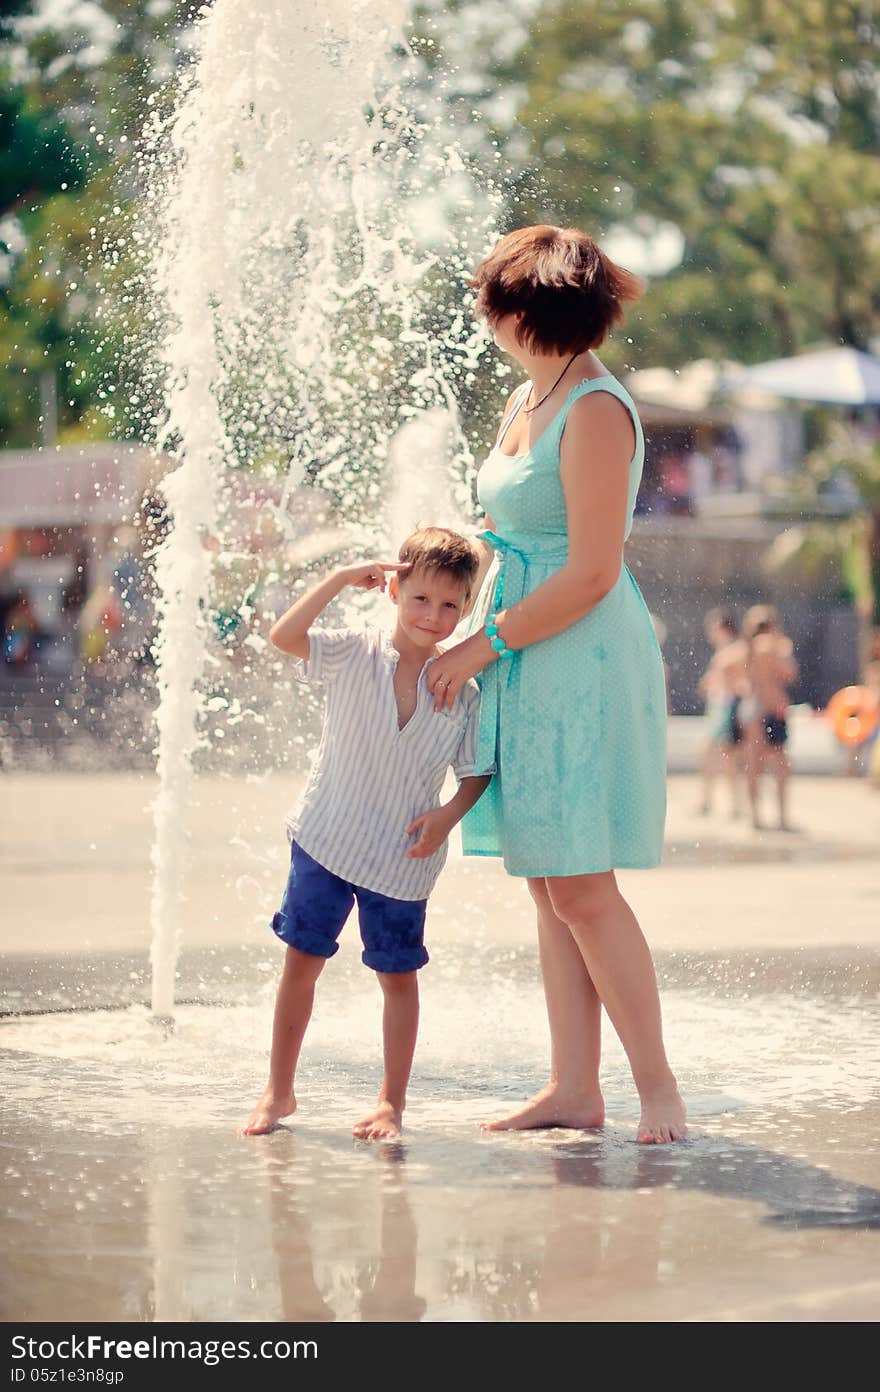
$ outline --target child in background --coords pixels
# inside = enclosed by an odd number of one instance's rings
[[[764,828],[759,813],[759,780],[762,772],[772,772],[776,784],[779,830],[792,830],[788,817],[787,798],[790,768],[786,750],[788,730],[789,689],[798,676],[792,641],[783,631],[777,611],[770,605],[757,605],[748,610],[743,623],[743,636],[746,646],[746,673],[749,693],[740,710],[746,737],[746,758],[747,782],[754,828],[760,830]]]
[[[730,789],[730,816],[736,818],[740,811],[740,759],[743,737],[739,708],[747,689],[746,670],[746,643],[739,638],[736,620],[729,611],[716,608],[705,614],[704,632],[715,651],[698,685],[705,702],[706,736],[702,766],[702,800],[697,810],[702,815],[708,815],[711,810],[713,785],[718,774],[726,774]]]

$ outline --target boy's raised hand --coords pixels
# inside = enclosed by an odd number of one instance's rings
[[[370,590],[377,588],[384,592],[386,588],[386,572],[402,572],[411,568],[411,562],[382,562],[378,560],[357,563],[344,567],[341,573],[345,578],[345,584]]]

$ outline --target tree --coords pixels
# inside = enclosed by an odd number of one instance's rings
[[[876,639],[880,634],[880,443],[865,429],[859,430],[838,421],[829,427],[825,440],[805,458],[804,469],[797,482],[800,493],[799,502],[813,512],[827,487],[843,483],[856,506],[850,517],[834,520],[815,519],[786,530],[776,539],[768,554],[768,566],[776,570],[792,569],[810,575],[828,571],[837,576],[857,611],[860,627],[860,661],[864,672],[870,661]]]
[[[15,21],[21,17],[32,13],[33,7],[32,0],[0,0],[0,40],[8,41],[15,33]]]
[[[877,326],[880,302],[880,86],[877,69],[880,29],[877,12],[859,0],[733,0],[718,6],[699,0],[543,0],[514,59],[495,68],[498,83],[524,85],[517,126],[502,133],[514,172],[509,206],[511,222],[548,221],[586,226],[613,248],[616,236],[638,234],[649,256],[661,237],[678,238],[682,253],[673,268],[654,277],[649,298],[629,319],[630,361],[675,365],[702,355],[751,361],[785,354],[820,338],[864,347]]]
[[[0,6],[0,31],[9,39],[7,69],[16,73],[0,97],[0,217],[4,217],[0,250],[0,362],[6,368],[0,402],[0,437],[6,445],[33,445],[40,437],[40,376],[46,372],[57,385],[61,439],[138,432],[154,408],[147,383],[139,388],[127,341],[137,337],[131,321],[140,311],[125,286],[137,280],[128,216],[138,190],[134,151],[151,103],[166,88],[181,50],[175,39],[189,23],[195,6],[170,0],[102,0],[103,27],[95,34],[86,29],[89,13],[79,9],[38,15],[24,31],[14,21],[32,10],[30,3],[7,3]],[[103,62],[94,62],[94,44],[104,44]],[[131,376],[132,392],[119,391],[120,381]]]

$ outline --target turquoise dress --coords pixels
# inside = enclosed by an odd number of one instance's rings
[[[652,620],[634,578],[624,565],[613,588],[586,616],[563,631],[488,666],[481,675],[482,701],[476,772],[496,771],[490,786],[461,824],[464,854],[502,856],[509,874],[529,877],[564,876],[657,865],[661,856],[665,815],[666,694],[662,661]],[[596,390],[616,396],[631,413],[637,445],[629,466],[628,537],[644,460],[644,437],[632,397],[614,377],[605,376],[576,384],[554,419],[528,452],[512,457],[501,452],[503,437],[526,397],[528,383],[519,391],[501,437],[478,474],[478,497],[497,530],[480,534],[497,552],[470,619],[469,632],[481,627],[487,613],[509,607],[538,587],[565,563],[568,553],[566,506],[560,475],[560,441],[572,403]]]

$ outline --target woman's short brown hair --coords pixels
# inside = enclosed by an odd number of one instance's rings
[[[640,298],[643,286],[635,275],[612,262],[586,234],[576,229],[541,225],[518,229],[504,236],[475,270],[470,284],[477,290],[476,310],[493,325],[511,312],[523,315],[515,334],[520,344],[538,354],[581,352],[602,344],[612,326],[622,321],[625,305]]]

